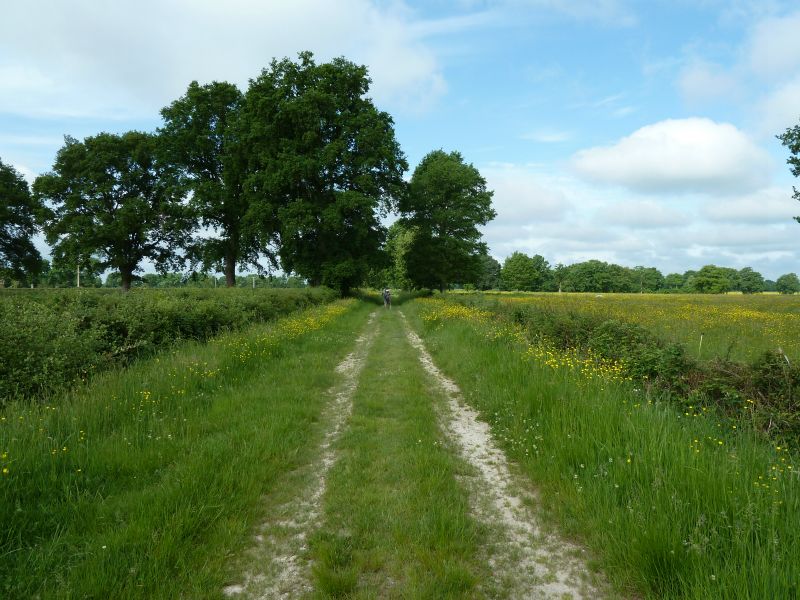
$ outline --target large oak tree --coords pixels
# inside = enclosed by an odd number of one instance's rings
[[[239,142],[236,125],[244,96],[235,85],[222,81],[200,86],[196,81],[189,85],[186,94],[160,111],[165,123],[159,131],[165,156],[187,182],[192,193],[190,203],[194,212],[205,231],[190,244],[190,255],[194,262],[202,263],[204,270],[212,268],[224,272],[227,287],[235,286],[236,264],[258,266],[259,255],[265,250],[255,232],[247,226],[250,203],[243,192],[242,183],[246,161],[245,150]]]
[[[181,263],[177,250],[186,243],[191,224],[182,200],[184,191],[178,184],[174,173],[157,159],[158,138],[150,133],[129,132],[121,135],[102,133],[80,142],[70,137],[65,138],[65,144],[59,151],[52,171],[37,178],[33,187],[35,196],[48,204],[48,214],[43,224],[48,242],[53,246],[54,259],[77,265],[91,257],[95,257],[103,268],[112,268],[120,272],[123,291],[130,289],[133,274],[141,269],[141,263],[147,258],[161,268]]]
[[[307,278],[312,285],[324,284],[346,293],[365,278],[371,267],[380,264],[380,248],[386,233],[378,217],[393,208],[404,188],[403,175],[407,164],[394,135],[393,122],[391,116],[377,109],[367,95],[370,82],[366,69],[339,57],[328,63],[316,64],[311,53],[304,52],[296,62],[288,59],[273,62],[249,85],[239,123],[240,138],[248,154],[247,175],[244,182],[245,193],[251,205],[253,226],[265,235],[271,231],[276,236],[282,268]]]

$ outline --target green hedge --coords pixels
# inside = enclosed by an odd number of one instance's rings
[[[0,405],[17,398],[47,395],[76,381],[88,379],[92,372],[121,364],[184,339],[205,340],[223,330],[237,329],[250,323],[266,321],[310,305],[329,302],[336,296],[332,290],[306,288],[261,290],[225,289],[134,290],[128,294],[107,290],[10,290],[0,293]]]

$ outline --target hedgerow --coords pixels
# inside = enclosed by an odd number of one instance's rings
[[[205,340],[224,330],[234,330],[251,323],[267,321],[307,306],[331,301],[336,295],[332,290],[306,288],[281,290],[203,289],[159,290],[137,289],[127,294],[104,290],[8,290],[0,295],[0,405],[17,398],[49,395],[77,381],[86,381],[96,371],[124,364],[182,340]]]

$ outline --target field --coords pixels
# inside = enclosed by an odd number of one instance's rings
[[[64,380],[44,394],[8,399],[0,414],[0,592],[5,598],[64,597],[516,598],[521,597],[794,598],[800,590],[795,555],[800,539],[794,519],[800,509],[800,468],[790,426],[798,412],[792,333],[800,307],[797,298],[461,294],[407,300],[386,311],[370,298],[331,301],[328,296],[278,297],[270,300],[284,310],[198,336],[177,334],[122,363],[109,363],[86,382]],[[743,406],[720,403],[708,381],[714,368],[738,369],[736,383],[750,395],[765,352],[778,358],[780,386]],[[681,373],[646,379],[634,353],[646,354],[654,365],[693,369],[683,390]],[[780,430],[765,428],[759,418],[779,406],[788,415]],[[75,305],[74,297],[56,295],[60,300],[30,298],[17,307]],[[169,305],[171,291],[158,297]]]
[[[765,294],[748,295],[654,294],[518,294],[486,294],[502,304],[531,306],[540,311],[586,314],[603,319],[614,319],[640,325],[657,332],[666,341],[682,343],[698,358],[726,357],[735,360],[752,360],[765,351],[781,349],[791,358],[800,358],[800,296]]]

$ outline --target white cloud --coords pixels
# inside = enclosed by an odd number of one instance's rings
[[[607,25],[627,27],[636,25],[638,20],[622,0],[521,0],[521,3],[529,6],[548,10],[563,14],[574,19],[599,22]]]
[[[680,73],[678,83],[679,88],[684,99],[691,104],[700,104],[715,100],[728,98],[732,96],[738,96],[739,90],[739,80],[734,74],[725,71],[721,66],[703,61],[697,61],[685,66]]]
[[[571,132],[551,130],[540,130],[529,133],[520,135],[521,139],[533,141],[541,143],[560,143],[572,139],[572,135]]]
[[[506,166],[495,166],[480,170],[487,181],[488,188],[494,190],[493,206],[498,213],[494,223],[519,225],[536,224],[543,222],[553,222],[562,220],[573,205],[562,191],[549,187],[542,180],[541,175],[534,170],[523,167],[510,165]]]
[[[793,199],[791,189],[772,187],[747,196],[713,201],[707,204],[702,211],[705,217],[711,221],[726,223],[766,224],[789,223],[795,215],[800,214],[800,204]]]
[[[424,37],[445,27],[449,31],[476,26],[480,19],[463,19],[428,27],[413,20],[401,4],[377,5],[367,0],[264,2],[257,0],[230,0],[223,4],[213,0],[183,0],[98,3],[90,0],[56,3],[32,0],[5,5],[0,23],[0,71],[0,111],[39,115],[51,112],[67,115],[88,114],[106,117],[120,113],[120,106],[137,115],[150,114],[181,94],[190,81],[228,80],[243,86],[275,57],[295,57],[297,52],[310,48],[322,60],[341,55],[368,66],[374,82],[371,92],[381,106],[393,110],[419,111],[442,96],[447,89],[438,59]]]
[[[743,109],[754,131],[763,137],[771,137],[797,122],[800,117],[800,35],[800,11],[778,17],[772,16],[778,11],[775,5],[769,6],[765,3],[760,11],[752,11],[747,21],[756,21],[736,52],[727,52],[734,59],[730,65],[724,66],[695,56],[682,67],[676,83],[686,103],[692,106],[717,102],[726,105],[737,105]],[[749,2],[740,2],[741,16],[747,13]]]
[[[628,200],[605,206],[598,211],[598,215],[605,223],[639,229],[650,229],[667,228],[685,225],[689,223],[689,217],[683,213],[651,200]]]
[[[757,23],[752,32],[747,49],[748,62],[751,69],[760,76],[771,78],[784,78],[787,74],[792,75],[796,74],[800,68],[800,18],[800,11],[780,18],[767,18]]]
[[[772,164],[768,155],[733,125],[715,122],[703,117],[677,120],[668,120],[645,126],[610,146],[592,148],[578,152],[571,160],[575,171],[587,180],[626,187],[637,192],[652,193],[702,192],[718,194],[759,189],[769,180]]]
[[[756,106],[758,117],[758,131],[765,136],[771,136],[783,133],[786,129],[795,125],[800,121],[800,75],[793,80],[788,81],[771,90]]]
[[[614,27],[629,27],[637,24],[638,20],[634,12],[630,9],[626,0],[461,0],[459,4],[468,9],[475,9],[487,6],[497,8],[505,12],[511,11],[515,13],[517,20],[528,17],[535,17],[547,14],[561,15],[577,21],[588,21]]]

